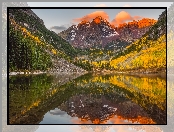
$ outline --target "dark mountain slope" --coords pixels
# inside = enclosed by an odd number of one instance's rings
[[[47,43],[48,43],[54,46],[54,48],[58,49],[62,51],[69,56],[72,57],[76,55],[76,51],[75,50],[70,44],[60,37],[54,32],[47,29],[44,24],[43,20],[38,17],[32,10],[28,9],[11,9],[9,12],[9,17],[14,19],[19,25],[23,26],[28,30],[34,35],[38,36],[38,38],[42,40]]]
[[[10,9],[9,12],[9,45],[8,43],[9,49],[9,70],[11,71],[26,70],[32,71],[33,70],[39,70],[43,71],[52,69],[54,71],[67,71],[65,72],[71,71],[69,72],[76,71],[84,71],[83,69],[79,68],[74,65],[70,63],[71,59],[76,56],[77,52],[70,44],[60,37],[55,33],[47,29],[44,24],[43,20],[40,19],[32,10],[28,9]]]

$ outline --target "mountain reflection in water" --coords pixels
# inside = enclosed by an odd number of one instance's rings
[[[162,76],[155,75],[143,76],[138,76],[118,74],[103,75],[87,74],[79,77],[75,76],[50,75],[44,74],[39,75],[19,76],[10,76],[9,83],[9,123],[12,124],[166,124],[166,78]]]

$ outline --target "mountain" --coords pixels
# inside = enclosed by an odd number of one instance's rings
[[[71,64],[71,59],[76,56],[77,52],[77,50],[73,47],[65,40],[60,37],[54,32],[47,29],[44,24],[43,20],[38,17],[31,9],[9,9],[9,45],[8,43],[9,49],[9,70],[12,71],[26,70],[31,71],[39,70],[43,71],[50,70],[56,72],[54,71],[65,72],[63,71],[70,72],[77,71],[79,72],[84,71],[83,69],[78,67],[73,64]]]
[[[165,72],[166,66],[166,11],[162,12],[157,21],[149,19],[143,19],[137,22],[134,21],[134,22],[126,24],[119,25],[119,27],[114,28],[115,30],[119,35],[113,36],[117,39],[106,44],[104,48],[95,48],[95,47],[84,50],[89,52],[87,54],[85,51],[84,55],[80,55],[74,59],[75,63],[78,64],[87,66],[94,71],[103,71],[107,70],[133,72],[143,72],[152,73],[161,72],[161,71]]]
[[[77,25],[73,25],[66,30],[57,35],[56,33],[47,29],[44,24],[43,20],[38,17],[31,9],[9,9],[9,63],[10,71],[23,70],[35,71],[36,70],[56,72],[71,72],[94,71],[97,69],[104,70],[102,69],[111,70],[130,70],[155,68],[164,70],[166,66],[166,18],[166,11],[162,13],[157,21],[152,19],[144,18],[141,20],[121,24],[117,27],[113,26],[106,20],[99,16],[92,20],[91,22],[87,21],[83,21]]]
[[[90,22],[86,21],[83,21],[76,26],[74,25],[69,28],[66,30],[58,34],[59,35],[61,36],[73,45],[73,46],[78,47],[83,49],[85,48],[96,47],[100,47],[100,48],[104,47],[107,43],[108,42],[113,39],[118,37],[118,33],[116,32],[114,28],[112,28],[110,24],[106,20],[101,17],[97,17]]]
[[[132,39],[138,39],[142,37],[142,35],[146,33],[152,25],[154,25],[157,21],[153,19],[145,18],[142,19],[137,21],[134,20],[131,22],[120,24],[117,28],[116,26],[116,30],[120,35],[121,39],[125,40],[127,39],[131,40]]]
[[[148,34],[149,34],[149,38],[155,40],[156,40],[161,36],[165,34],[166,34],[166,25],[167,27],[166,23],[167,19],[166,12],[168,11],[164,10],[166,11],[162,12],[161,16],[160,14],[158,19],[156,23],[157,24],[155,24],[151,27],[149,29],[144,36]]]
[[[152,72],[154,73],[164,71],[165,73],[166,69],[166,33],[167,35],[166,28],[166,9],[159,17],[157,22],[152,26],[149,29],[141,38],[132,43],[128,46],[121,52],[114,57],[113,57],[111,62],[110,60],[110,66],[111,64],[114,69],[124,70],[128,71],[131,70],[131,72],[143,72],[147,73]]]
[[[117,45],[118,47],[122,46],[124,47],[133,42],[137,39],[141,38],[149,29],[150,27],[156,23],[156,20],[145,18],[139,21],[135,21],[121,24],[117,27],[116,27],[100,16],[98,16],[90,22],[88,21],[83,21],[77,25],[73,25],[66,30],[59,33],[57,34],[66,40],[72,45],[79,48],[83,49],[90,48],[99,48],[112,49]]]
[[[172,3],[170,7],[169,9],[168,7],[167,14],[168,12],[167,16],[167,20],[168,26],[167,24],[168,28],[167,27],[168,31],[168,32],[173,31],[174,31],[174,24],[173,26],[174,18],[173,20],[174,16],[173,14],[174,12],[174,3]]]
[[[174,20],[174,14],[173,16],[174,12],[174,3],[172,3],[170,7],[169,9],[168,7],[167,14],[167,45],[168,47],[167,51],[168,49],[167,55],[168,61],[167,59],[168,66],[167,64],[167,69],[168,73],[173,74],[174,74],[174,51],[173,53],[174,49],[174,45],[173,47],[174,39],[173,40],[174,36],[174,24],[173,26]]]

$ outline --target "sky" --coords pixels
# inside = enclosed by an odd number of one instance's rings
[[[159,15],[165,10],[161,9],[32,9],[37,16],[41,18],[44,22],[44,23],[47,28],[56,32],[62,32],[60,31],[65,30],[69,27],[74,24],[77,24],[83,20],[88,20],[90,21],[99,15],[102,16],[114,25],[117,26],[121,23],[130,21],[135,20],[139,20],[143,18],[149,18],[158,20]],[[110,7],[110,6],[114,7],[112,3],[114,2],[105,3],[100,4],[96,2],[94,2],[82,4],[81,3],[77,4],[76,2],[72,3],[67,2],[66,7],[71,6],[85,6],[92,7],[99,6]],[[39,7],[43,6],[50,7],[62,7],[66,5],[64,4],[60,2],[54,3],[56,2],[43,2],[39,4],[34,2],[28,2],[29,7]],[[118,4],[115,4],[115,6],[120,7],[124,7],[124,6],[128,7],[131,6],[133,7],[138,5],[139,4],[127,3],[123,3],[119,2]],[[167,7],[171,5],[171,2],[167,3],[161,3],[163,2],[160,3],[162,7]],[[152,2],[151,7],[155,7],[155,3]],[[113,23],[114,18],[115,19],[115,23]]]
[[[135,20],[139,20],[143,18],[150,18],[155,19],[157,20],[159,16],[164,10],[165,9],[32,9],[36,14],[37,15],[43,20],[45,25],[48,29],[57,30],[59,31],[64,30],[74,24],[78,24],[79,23],[83,20],[91,21],[93,19],[98,16],[101,16],[116,26],[124,22]],[[113,21],[115,18],[115,24]]]

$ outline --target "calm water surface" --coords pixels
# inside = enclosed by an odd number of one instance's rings
[[[22,75],[12,76],[9,77],[9,123],[12,124],[166,124],[166,80],[165,76],[152,75],[144,76],[116,74],[105,75],[101,75],[87,74],[79,77],[67,75],[55,75],[42,74],[38,75],[30,75],[26,76]]]

